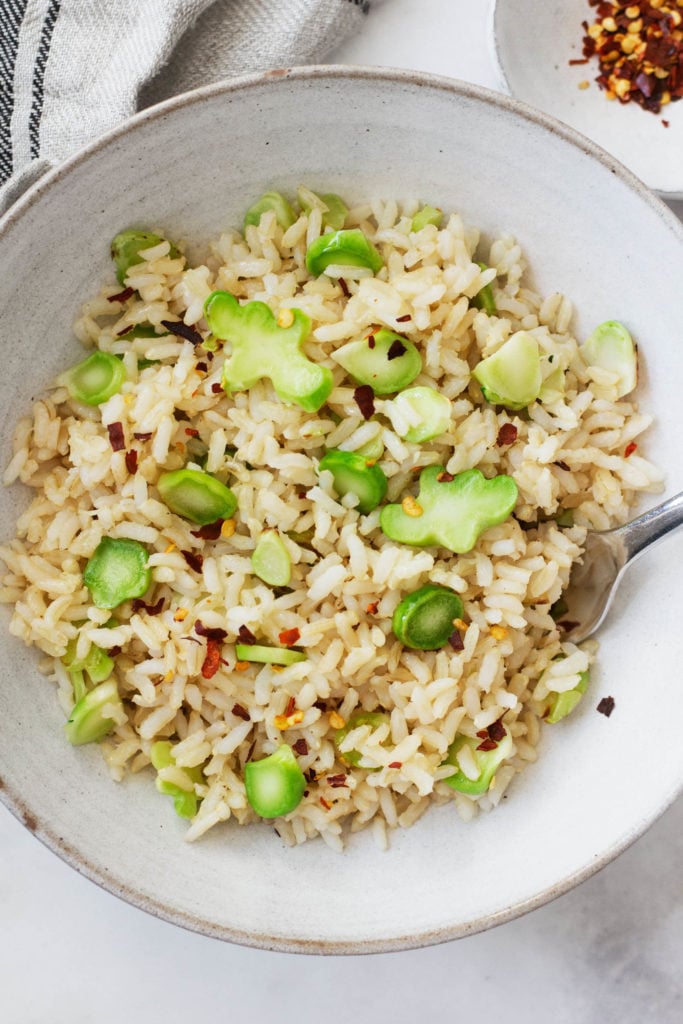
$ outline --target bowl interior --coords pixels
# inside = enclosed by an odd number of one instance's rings
[[[595,81],[599,71],[596,57],[586,64],[570,66],[569,60],[582,59],[583,21],[596,21],[596,10],[588,5],[588,0],[497,0],[493,17],[493,49],[503,81],[512,95],[565,122],[601,145],[637,174],[648,186],[671,198],[683,198],[683,102],[670,103],[657,115],[645,111],[634,103],[623,105],[617,101],[608,101]],[[589,82],[588,88],[579,88],[582,82]],[[558,179],[558,187],[563,187],[564,179]]]
[[[213,88],[142,117],[75,160],[21,203],[0,231],[0,306],[3,310],[2,463],[7,463],[14,422],[79,350],[69,330],[81,302],[110,275],[108,241],[122,227],[149,224],[194,244],[240,222],[249,201],[270,187],[292,192],[299,183],[352,197],[417,197],[463,215],[487,233],[513,232],[526,251],[537,288],[563,291],[577,302],[576,330],[581,336],[603,319],[619,317],[633,330],[643,356],[642,402],[658,418],[647,439],[648,454],[667,468],[669,494],[683,483],[683,450],[678,437],[680,316],[672,300],[678,293],[682,235],[669,211],[587,144],[489,92],[426,76],[333,68],[308,70]],[[335,854],[319,841],[288,851],[266,825],[241,830],[227,825],[192,847],[147,777],[112,784],[96,749],[68,747],[52,687],[37,672],[38,657],[6,633],[7,609],[2,608],[3,656],[0,672],[0,788],[6,800],[36,833],[87,875],[140,906],[213,935],[273,948],[336,952],[396,949],[466,934],[521,912],[563,891],[623,848],[661,812],[683,783],[683,745],[663,742],[662,719],[671,716],[679,698],[679,611],[683,598],[681,535],[642,559],[628,575],[601,639],[598,671],[586,700],[571,719],[546,731],[539,762],[518,779],[497,811],[465,826],[450,807],[433,810],[411,831],[393,834],[390,853],[379,853],[368,834],[353,836],[344,855]],[[8,540],[27,495],[17,486],[0,494],[0,535]],[[606,693],[616,697],[616,709],[609,720],[594,710]]]

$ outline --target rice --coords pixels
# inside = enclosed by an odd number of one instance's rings
[[[36,497],[18,519],[16,538],[0,549],[6,568],[0,600],[14,605],[10,632],[45,653],[65,711],[74,701],[62,659],[71,640],[84,658],[93,644],[115,653],[114,676],[126,711],[100,746],[114,779],[147,767],[154,742],[170,739],[175,765],[162,769],[161,780],[194,792],[201,802],[185,836],[193,841],[229,818],[243,824],[257,820],[244,791],[244,765],[271,753],[284,741],[294,746],[308,786],[298,807],[276,823],[278,834],[291,846],[318,835],[338,850],[346,834],[369,826],[381,847],[387,846],[387,829],[410,827],[432,803],[450,803],[465,821],[497,805],[518,771],[536,759],[547,695],[573,689],[593,662],[596,644],[567,644],[550,613],[583,549],[586,532],[626,521],[639,493],[660,490],[662,476],[644,457],[623,452],[652,422],[630,399],[617,398],[615,375],[585,365],[571,329],[572,303],[558,292],[542,298],[524,285],[525,259],[513,237],[505,234],[487,247],[456,213],[440,231],[433,224],[411,234],[412,203],[378,202],[351,210],[345,226],[359,227],[380,250],[386,265],[374,278],[339,267],[316,279],[305,271],[305,248],[322,232],[322,208],[316,200],[284,233],[271,212],[243,235],[229,230],[207,249],[204,262],[189,269],[166,242],[148,248],[125,282],[136,293],[124,301],[106,301],[120,289],[110,284],[85,305],[74,331],[85,347],[123,355],[127,378],[120,392],[97,408],[83,407],[58,386],[19,423],[4,480],[33,487]],[[389,501],[410,489],[414,466],[442,465],[452,475],[477,466],[488,476],[512,475],[520,492],[514,516],[481,535],[473,551],[463,555],[396,544],[381,533],[378,511],[359,516],[356,498],[336,496],[331,475],[316,468],[325,448],[353,452],[381,438]],[[313,320],[305,351],[334,374],[335,387],[326,405],[313,415],[279,401],[268,379],[230,397],[217,387],[224,356],[175,337],[123,339],[133,324],[180,320],[206,337],[203,303],[215,288],[228,289],[241,301],[261,300],[274,310],[302,308]],[[337,346],[382,325],[406,335],[422,353],[423,369],[415,384],[436,387],[452,401],[452,424],[439,438],[419,446],[398,436],[379,396],[373,420],[360,416],[353,388],[331,356]],[[522,328],[533,334],[542,352],[566,366],[565,389],[550,405],[533,404],[525,417],[485,404],[469,370]],[[204,460],[206,470],[231,486],[239,502],[233,525],[216,539],[203,539],[159,500],[155,485],[160,473]],[[135,539],[148,547],[153,584],[142,605],[125,604],[111,613],[93,607],[81,576],[86,562],[104,536]],[[462,650],[412,651],[395,639],[390,619],[402,595],[429,582],[452,588],[463,599]],[[460,746],[456,765],[443,762],[456,737],[478,738],[500,722],[512,742],[511,753],[480,797],[453,791],[444,780],[458,771],[475,780],[480,772],[471,744]],[[244,625],[264,644],[280,646],[280,632],[297,629],[306,660],[288,667],[238,663],[233,642]],[[291,589],[268,588],[252,571],[250,557],[265,528],[279,529],[293,564]],[[227,632],[218,670],[210,679],[201,675],[207,644],[193,629],[196,622]],[[491,282],[499,314],[489,317],[469,300]],[[113,452],[106,425],[121,423],[126,451]],[[352,724],[358,712],[385,712],[383,725]],[[500,428],[514,420],[518,435],[510,445],[497,444]],[[283,731],[274,722],[294,706],[301,719]],[[552,518],[561,509],[573,510],[574,525],[560,529]],[[341,720],[352,728],[340,743],[335,737]],[[138,466],[130,472],[125,454],[135,449]],[[199,571],[187,562],[187,552],[203,558]],[[201,781],[191,783],[185,769],[201,769]]]

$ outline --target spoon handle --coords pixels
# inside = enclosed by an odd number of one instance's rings
[[[626,562],[631,561],[652,545],[683,525],[683,491],[659,505],[651,509],[619,529],[625,550]]]

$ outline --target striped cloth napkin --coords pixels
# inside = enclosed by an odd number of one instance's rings
[[[113,0],[0,0],[0,213],[48,168],[138,110],[184,91],[231,76],[318,61],[352,32],[360,28],[371,0]]]

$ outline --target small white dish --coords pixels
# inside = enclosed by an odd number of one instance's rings
[[[561,120],[596,142],[627,166],[650,187],[669,200],[683,198],[683,100],[668,104],[656,116],[634,103],[623,104],[608,100],[595,80],[599,73],[597,57],[584,64],[571,66],[568,61],[582,59],[583,21],[594,22],[596,11],[584,0],[495,0],[492,9],[490,38],[502,88],[511,95]],[[579,87],[586,80],[589,88]]]

